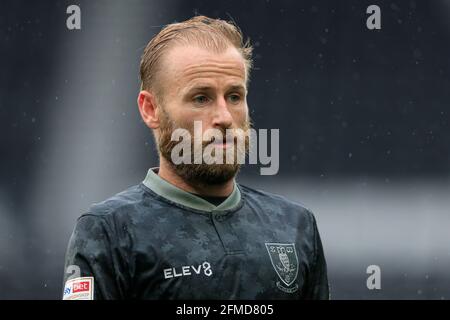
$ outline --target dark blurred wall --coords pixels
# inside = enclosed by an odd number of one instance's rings
[[[76,218],[90,205],[142,180],[148,167],[156,165],[157,160],[151,135],[140,119],[136,104],[139,61],[143,48],[164,24],[184,20],[196,14],[235,20],[254,45],[254,64],[248,101],[256,128],[280,128],[280,171],[276,177],[259,177],[257,167],[245,167],[241,175],[243,181],[307,202],[314,208],[324,234],[325,249],[329,243],[331,284],[338,286],[333,294],[338,298],[441,298],[450,291],[436,284],[450,280],[442,271],[441,254],[448,258],[441,243],[449,239],[444,236],[448,201],[445,195],[450,171],[450,128],[449,124],[450,86],[450,6],[447,0],[421,1],[215,1],[95,1],[1,1],[0,6],[0,283],[0,298],[31,298],[56,299],[60,297],[65,248]],[[374,295],[367,292],[364,272],[349,274],[344,259],[362,267],[371,263],[371,251],[391,252],[381,259],[388,262],[393,251],[401,261],[406,242],[414,247],[424,245],[421,251],[410,251],[413,257],[435,261],[434,266],[416,264],[418,277],[422,280],[430,269],[437,272],[420,285],[427,294],[417,296],[417,281],[403,281],[408,272],[392,267],[388,281],[400,284]],[[370,225],[356,224],[365,205],[371,207],[363,215],[382,229],[395,220],[404,236],[391,241],[392,248],[379,248],[373,244],[383,242],[381,233],[365,242],[360,230],[371,230]],[[380,5],[382,12],[382,30],[371,31],[366,28],[366,7],[371,4]],[[82,15],[82,30],[71,31],[66,28],[66,8],[71,4],[80,5]],[[392,206],[382,206],[386,196],[382,191],[388,184],[401,201],[392,200]],[[358,190],[376,180],[380,184],[358,197]],[[428,230],[419,237],[406,237],[424,227],[424,214]],[[427,210],[415,205],[408,208],[409,201],[425,201]],[[407,229],[402,228],[402,220],[411,223]],[[336,220],[336,211],[347,220]],[[334,247],[341,239],[347,246]],[[342,240],[345,232],[355,237]],[[443,234],[430,232],[436,226]],[[352,247],[358,240],[364,247]]]

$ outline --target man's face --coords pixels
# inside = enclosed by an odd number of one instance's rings
[[[246,98],[246,74],[244,60],[239,52],[234,48],[230,47],[225,51],[219,54],[194,46],[178,46],[171,49],[162,62],[163,70],[161,77],[162,85],[162,107],[160,114],[160,124],[158,142],[158,146],[162,156],[170,163],[178,174],[188,182],[208,184],[219,184],[227,181],[234,177],[239,169],[239,164],[235,163],[211,164],[180,164],[174,165],[171,160],[171,151],[178,142],[171,140],[171,133],[177,128],[187,129],[191,134],[193,147],[195,139],[202,139],[202,150],[214,140],[208,135],[202,137],[194,136],[194,121],[201,121],[203,133],[216,129],[220,130],[225,138],[227,129],[240,129],[247,130],[249,126],[249,119]],[[237,153],[245,153],[248,148],[248,141],[246,138],[244,149],[235,148],[235,146],[218,141],[214,141],[213,148],[221,148],[224,155],[228,152],[234,152],[233,160],[237,158]]]

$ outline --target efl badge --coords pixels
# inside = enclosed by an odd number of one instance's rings
[[[298,284],[292,285],[295,281],[297,277],[298,271],[298,259],[294,243],[283,244],[281,243],[265,243],[268,252],[270,257],[271,262],[275,270],[281,281],[277,281],[276,284],[279,289],[287,293],[295,293],[298,289]]]
[[[94,277],[80,277],[78,278],[71,279],[66,282],[63,295],[63,300],[94,300]]]

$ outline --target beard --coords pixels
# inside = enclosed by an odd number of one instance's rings
[[[244,159],[249,149],[249,137],[248,130],[250,127],[250,120],[246,118],[244,122],[237,128],[227,128],[223,127],[217,128],[221,132],[223,137],[226,137],[226,141],[232,142],[232,146],[223,150],[223,161],[220,163],[204,163],[203,158],[203,152],[207,146],[213,143],[213,138],[203,141],[203,137],[195,137],[194,133],[193,124],[182,125],[177,123],[171,119],[167,113],[163,110],[161,114],[160,129],[160,133],[158,139],[158,147],[160,155],[165,158],[174,171],[188,184],[205,186],[210,185],[220,185],[234,178],[239,171],[242,162],[237,159]],[[194,150],[194,139],[198,138],[202,139],[201,143],[202,149],[201,148],[202,155],[196,155],[192,151],[190,156],[191,160],[190,163],[183,163],[175,164],[172,160],[172,151],[179,142],[171,139],[173,131],[180,128],[187,130],[190,134],[191,142],[191,150]],[[201,163],[194,163],[195,158],[201,157]],[[238,130],[233,129],[241,129],[245,134],[239,136]],[[211,156],[215,156],[216,149],[212,149]],[[237,143],[238,139],[243,140],[243,145]],[[219,152],[218,157],[221,157]]]

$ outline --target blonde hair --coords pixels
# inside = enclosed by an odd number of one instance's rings
[[[161,94],[161,89],[157,80],[157,76],[160,70],[161,64],[161,58],[168,49],[175,44],[188,45],[194,44],[217,53],[221,53],[231,46],[235,47],[241,54],[245,61],[246,77],[248,83],[252,64],[252,47],[248,38],[244,43],[242,32],[234,22],[211,18],[204,16],[197,16],[182,22],[169,24],[162,29],[147,45],[141,58],[140,69],[141,90],[153,90],[157,96]]]

